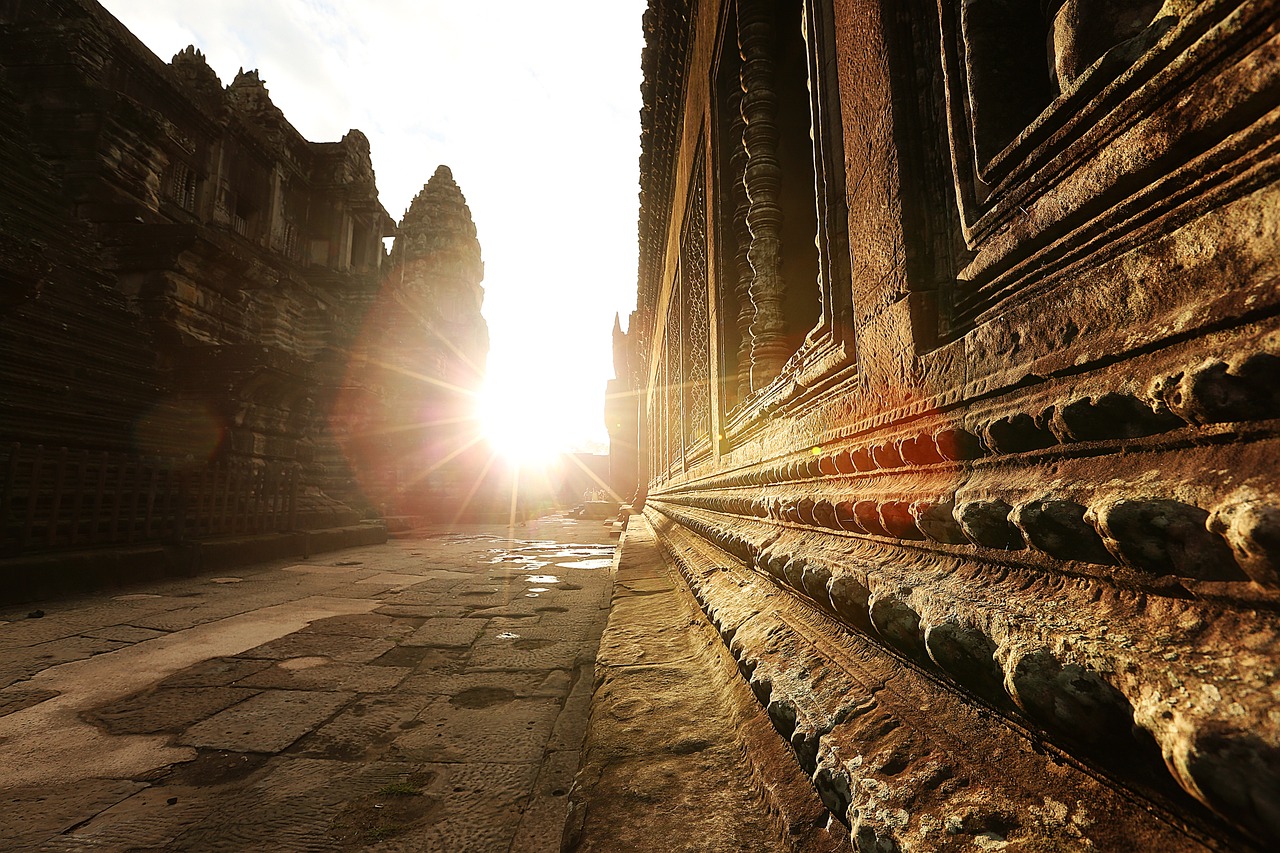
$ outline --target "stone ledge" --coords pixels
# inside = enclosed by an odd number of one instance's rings
[[[600,644],[583,764],[574,782],[563,848],[568,851],[638,851],[771,849],[835,853],[849,849],[845,832],[828,832],[824,807],[738,674],[733,660],[683,584],[664,561],[644,517],[636,517],[629,526],[621,544],[610,619]]]
[[[217,570],[280,559],[387,542],[386,528],[376,524],[358,524],[349,526],[316,530],[199,540],[178,545],[160,544],[40,554],[0,560],[0,604],[13,604],[59,595],[120,586],[168,576],[193,576],[204,571]]]

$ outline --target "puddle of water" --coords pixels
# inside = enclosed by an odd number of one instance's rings
[[[531,592],[525,594],[525,597],[534,598],[539,597],[539,595],[540,594]]]
[[[212,583],[221,584],[241,583],[243,579],[238,577],[215,577],[209,579]]]
[[[549,591],[549,589],[545,587],[531,587],[528,592],[535,593],[541,593]]]
[[[559,582],[559,577],[552,575],[530,575],[525,578],[526,582],[537,584],[555,584]]]
[[[599,569],[608,567],[612,565],[613,561],[610,557],[610,559],[597,559],[583,560],[572,562],[560,562],[556,565],[568,568],[579,569]]]
[[[505,631],[498,634],[496,638],[500,640],[513,640],[518,639],[520,635],[510,632]]]

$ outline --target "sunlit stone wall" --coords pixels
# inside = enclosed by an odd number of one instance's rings
[[[1280,622],[1280,437],[1279,162],[1274,152],[1280,93],[1280,4],[1267,0],[1146,3],[819,0],[653,1],[646,16],[638,311],[626,335],[638,343],[630,370],[638,387],[647,519],[828,808],[860,849],[949,849],[1002,840],[1036,849],[1271,849],[1280,839]]]

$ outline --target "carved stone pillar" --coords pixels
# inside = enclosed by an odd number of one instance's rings
[[[745,188],[749,203],[747,222],[751,237],[748,257],[753,273],[749,290],[754,312],[750,327],[751,343],[751,388],[756,389],[766,386],[776,378],[789,353],[785,337],[784,295],[785,287],[780,268],[782,210],[779,202],[781,171],[778,159],[777,96],[774,88],[776,39],[773,4],[767,0],[742,0],[738,10],[739,43],[742,59],[742,115],[745,123],[744,142],[746,150]]]
[[[753,280],[753,272],[748,256],[750,233],[747,223],[749,205],[744,184],[747,161],[747,153],[743,143],[745,125],[741,110],[742,95],[739,87],[730,92],[726,107],[732,117],[729,133],[733,151],[729,166],[732,193],[731,197],[734,203],[733,224],[735,247],[733,290],[738,310],[736,325],[738,336],[735,383],[736,399],[740,402],[748,397],[751,391],[751,358],[752,340],[750,328],[753,316],[750,288]]]

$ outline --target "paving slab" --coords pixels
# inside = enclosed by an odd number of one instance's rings
[[[328,719],[355,697],[353,693],[283,690],[269,690],[258,694],[187,729],[179,739],[180,743],[191,746],[245,752],[273,753],[281,751]]]
[[[451,648],[469,648],[484,631],[484,625],[473,618],[429,618],[409,636],[402,640],[401,644],[407,646],[425,646]]]
[[[383,545],[363,546],[309,560],[282,560],[212,577],[169,578],[112,592],[34,603],[1,618],[0,693],[0,849],[183,851],[301,850],[556,851],[586,722],[591,673],[612,587],[611,567],[557,566],[607,558],[611,547],[598,532],[552,517],[517,530],[491,524],[438,527]]]

